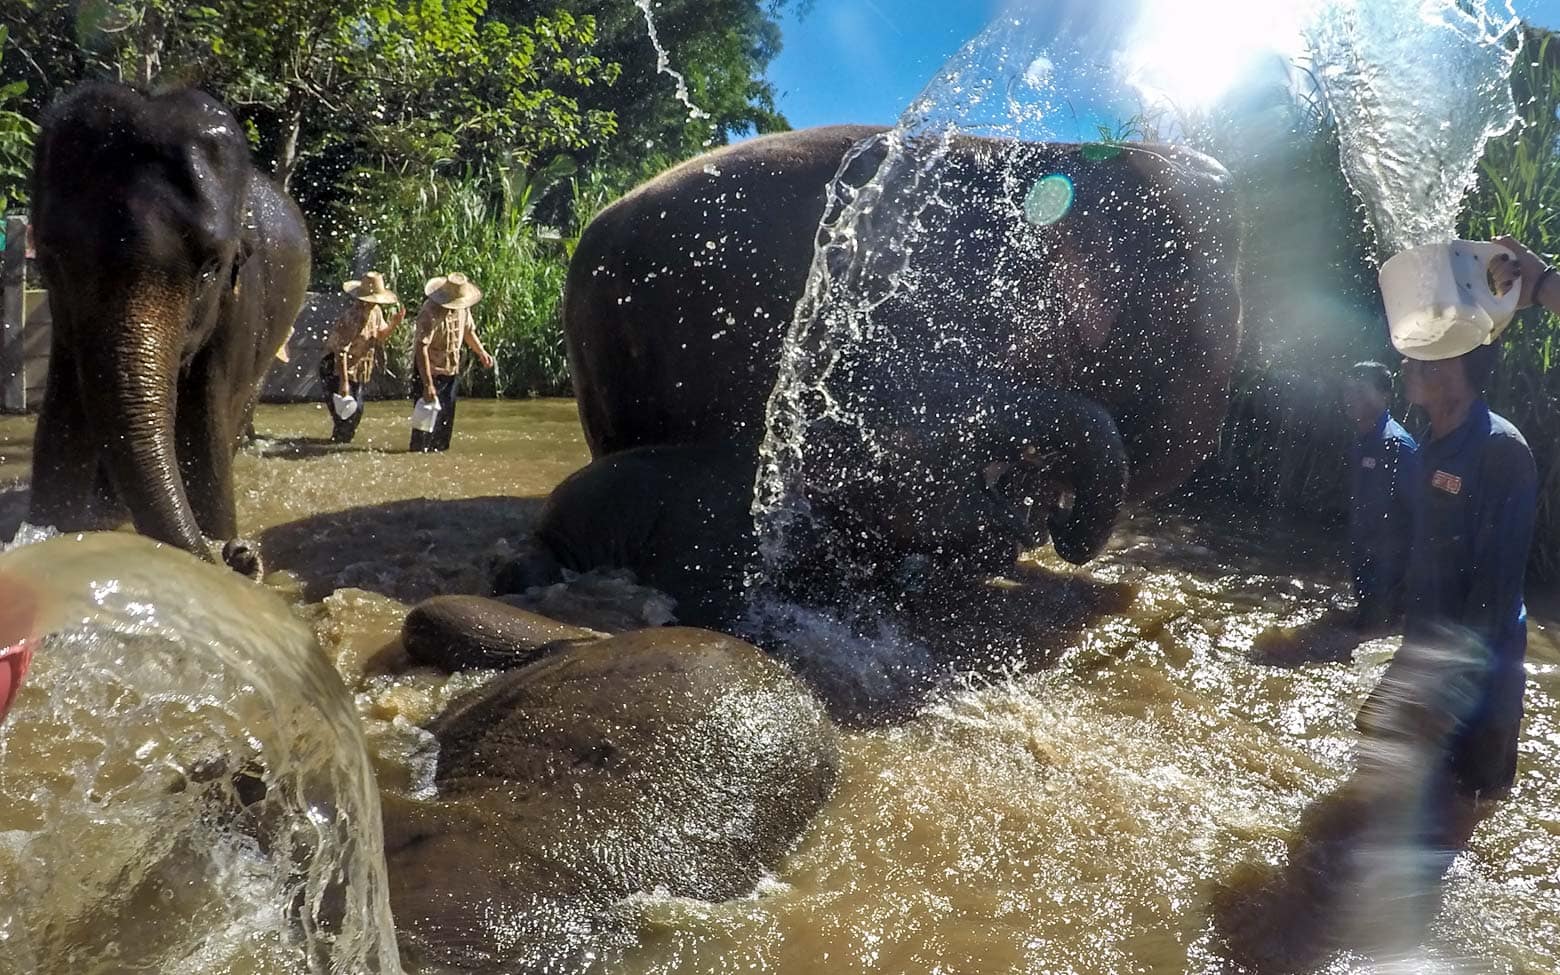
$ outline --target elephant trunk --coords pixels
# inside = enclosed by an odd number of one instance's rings
[[[1031,463],[1047,481],[1059,483],[1070,489],[1074,500],[1069,508],[1059,507],[1048,514],[1047,525],[1055,551],[1070,563],[1083,564],[1099,554],[1109,538],[1126,497],[1129,467],[1128,454],[1113,417],[1104,407],[1090,399],[1074,394],[1050,390],[1027,394],[1015,404],[1006,424],[1006,433],[1032,455]]]
[[[189,504],[176,453],[175,417],[177,381],[190,299],[181,286],[151,274],[138,281],[117,311],[109,310],[102,333],[105,337],[84,359],[83,389],[101,389],[104,408],[96,419],[98,443],[117,493],[129,510],[138,533],[186,550],[208,561],[213,560]]]

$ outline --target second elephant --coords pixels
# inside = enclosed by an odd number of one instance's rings
[[[583,233],[570,266],[563,311],[570,363],[587,440],[597,459],[633,448],[727,444],[756,469],[781,368],[789,326],[806,289],[852,283],[835,297],[874,303],[868,325],[876,343],[806,365],[829,389],[810,392],[820,417],[865,416],[877,443],[842,447],[845,466],[810,468],[809,518],[834,523],[826,547],[804,558],[893,566],[907,559],[988,567],[1049,536],[1065,559],[1084,562],[1099,552],[1125,499],[1152,497],[1180,483],[1210,454],[1222,421],[1242,330],[1237,275],[1241,234],[1228,173],[1215,160],[1182,148],[1146,145],[1071,145],[895,133],[873,127],[839,126],[766,136],[708,154],[663,173],[603,211]],[[813,421],[804,453],[808,462],[840,443],[842,423]],[[1071,209],[1035,218],[1027,197],[1064,184]],[[1003,484],[1008,509],[972,517],[983,482]],[[913,244],[891,261],[873,250],[895,244],[898,226]],[[881,195],[880,209],[842,215],[848,201]],[[832,243],[819,227],[844,220],[844,228]],[[888,169],[918,189],[886,183]],[[903,226],[909,204],[925,207]],[[831,279],[809,277],[826,265]]]

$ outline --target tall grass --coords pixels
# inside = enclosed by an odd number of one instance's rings
[[[599,178],[575,176],[566,164],[533,175],[520,170],[407,180],[392,179],[356,204],[376,240],[376,263],[398,286],[413,315],[426,278],[462,270],[483,288],[484,298],[474,311],[478,333],[495,359],[495,370],[467,369],[461,388],[467,395],[513,397],[571,394],[560,316],[561,299],[568,263],[580,228],[617,194]],[[550,190],[568,193],[572,203],[562,208],[569,227],[545,227],[536,221],[536,203]],[[391,364],[409,363],[411,328],[405,328],[393,338]]]
[[[1481,180],[1465,211],[1461,231],[1465,237],[1482,238],[1510,234],[1554,261],[1560,258],[1560,117],[1560,43],[1553,34],[1530,29],[1513,72],[1513,87],[1522,121],[1516,130],[1490,145],[1481,164]],[[1543,579],[1560,579],[1560,351],[1557,347],[1560,319],[1536,307],[1520,314],[1503,335],[1500,358],[1491,385],[1490,404],[1522,429],[1538,463],[1541,489],[1532,567]]]

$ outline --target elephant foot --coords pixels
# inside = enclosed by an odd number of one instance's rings
[[[245,577],[258,581],[264,575],[264,565],[258,544],[245,539],[235,538],[225,543],[221,552],[221,559],[224,564]]]
[[[559,648],[600,639],[605,634],[565,624],[491,599],[468,596],[440,596],[422,602],[409,613],[403,625],[402,640],[408,655],[418,663],[451,672],[469,669],[508,669],[523,666]]]

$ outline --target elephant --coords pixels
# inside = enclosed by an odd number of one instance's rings
[[[620,903],[632,894],[656,892],[715,901],[743,896],[792,849],[832,792],[839,766],[838,733],[813,697],[780,665],[740,639],[681,626],[641,630],[604,638],[493,601],[468,597],[439,597],[415,607],[405,623],[404,644],[412,660],[445,668],[512,666],[488,685],[454,702],[429,728],[439,742],[435,800],[384,796],[391,904],[403,956],[410,963],[479,972],[553,971],[577,966],[586,953],[630,940]],[[467,640],[474,629],[486,634],[476,645]]]
[[[1079,564],[1099,554],[1125,502],[1154,497],[1179,484],[1212,453],[1226,406],[1241,336],[1241,302],[1236,280],[1242,234],[1227,170],[1203,154],[1170,146],[1040,144],[964,136],[904,138],[880,128],[840,125],[766,136],[714,151],[669,170],[603,210],[584,231],[571,261],[562,308],[566,345],[584,433],[597,464],[633,449],[717,446],[727,457],[714,479],[743,485],[743,503],[751,500],[786,337],[821,242],[820,221],[839,217],[843,199],[865,192],[891,146],[900,147],[932,184],[907,276],[916,287],[897,292],[874,280],[872,328],[892,338],[892,354],[841,360],[833,366],[836,389],[873,391],[873,422],[884,434],[865,477],[835,478],[836,488],[809,499],[811,518],[835,523],[817,551],[801,551],[797,563],[838,563],[842,544],[858,564],[879,564],[892,578],[919,564],[950,580],[990,572],[1049,539],[1062,557]],[[1054,222],[1026,220],[1025,193],[1045,178],[1066,180],[1072,208]],[[854,247],[871,246],[858,241],[823,248],[831,272]],[[826,424],[809,450],[833,436]]]
[[[582,573],[600,568],[631,569],[639,581],[674,598],[678,620],[687,625],[730,631],[742,616],[744,574],[756,549],[749,506],[753,475],[751,459],[723,444],[639,448],[603,457],[570,476],[549,495],[533,531],[538,545],[500,570],[493,587],[500,596],[526,593],[530,588],[555,583],[564,569]]]
[[[151,97],[117,84],[87,83],[68,93],[47,110],[38,138],[34,175],[34,239],[54,315],[50,367],[36,435],[29,520],[67,532],[95,527],[116,500],[142,534],[214,561],[210,540],[225,542],[224,561],[250,574],[261,570],[253,547],[238,542],[232,466],[240,438],[250,424],[261,381],[298,315],[310,273],[309,237],[299,207],[253,165],[244,129],[221,103],[191,89]]]

